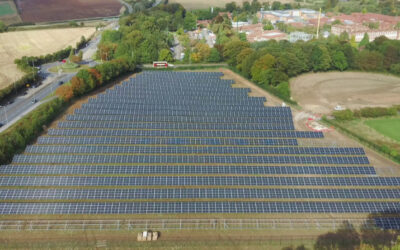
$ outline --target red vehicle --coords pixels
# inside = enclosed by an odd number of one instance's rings
[[[153,67],[156,68],[167,68],[168,66],[168,62],[166,61],[157,61],[153,62]]]

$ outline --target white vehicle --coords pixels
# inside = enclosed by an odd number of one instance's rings
[[[340,111],[345,110],[345,108],[339,105],[338,105],[333,109],[336,111]]]

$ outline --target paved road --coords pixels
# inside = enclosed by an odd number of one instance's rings
[[[119,0],[120,3],[125,6],[128,10],[129,14],[133,13],[133,9],[132,5],[128,3],[123,0]]]
[[[59,85],[59,81],[68,82],[77,73],[63,73],[61,74],[49,72],[49,69],[62,63],[58,62],[55,62],[53,63],[45,64],[41,66],[40,74],[43,79],[42,84],[36,88],[31,88],[28,90],[26,95],[17,97],[12,104],[0,107],[0,122],[4,125],[0,128],[0,132],[3,131],[39,105],[47,101],[43,99],[52,93]],[[83,63],[91,66],[95,66],[96,62],[92,60],[92,57],[96,51],[98,43],[100,42],[101,34],[92,39],[86,47],[82,49],[83,53]],[[37,100],[36,104],[31,100]],[[116,24],[110,26],[111,29]]]

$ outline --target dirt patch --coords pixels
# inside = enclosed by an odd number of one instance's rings
[[[291,80],[290,85],[293,99],[297,101],[305,110],[310,111],[314,113],[327,114],[331,113],[337,105],[351,109],[357,109],[369,106],[389,106],[400,103],[400,78],[388,75],[356,72],[330,72],[328,73],[315,73],[305,74]]]
[[[117,0],[87,0],[83,1],[79,0],[70,0],[66,1],[62,0],[16,0],[16,4],[18,8],[21,17],[24,22],[46,22],[66,20],[81,19],[99,17],[106,17],[119,15],[122,4]]]
[[[38,56],[52,53],[70,46],[75,46],[82,36],[89,38],[95,31],[95,27],[89,27],[85,28],[52,29],[44,30],[23,31],[15,32],[9,32],[0,34],[0,89],[7,87],[10,84],[21,77],[24,73],[18,70],[14,62],[15,59],[24,56]]]

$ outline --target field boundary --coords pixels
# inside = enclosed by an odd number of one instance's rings
[[[296,230],[300,229],[315,230],[336,230],[345,221],[357,228],[364,224],[374,226],[374,221],[369,219],[139,219],[137,220],[4,220],[0,221],[0,231],[85,231],[96,230],[94,231],[137,230],[193,230],[198,229],[203,230]]]

